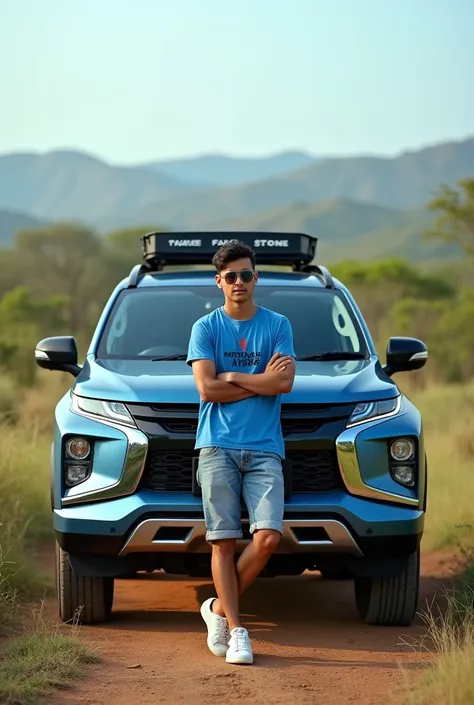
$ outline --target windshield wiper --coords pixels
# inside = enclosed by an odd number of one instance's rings
[[[298,361],[322,361],[345,360],[357,360],[366,359],[367,355],[361,352],[328,351],[324,353],[310,355],[300,356],[295,359]]]
[[[187,354],[181,354],[177,355],[173,355],[156,357],[151,359],[151,361],[169,361],[182,360],[186,360],[187,358]]]

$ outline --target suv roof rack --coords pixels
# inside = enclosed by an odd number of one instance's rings
[[[201,264],[211,264],[212,257],[221,246],[230,241],[241,241],[248,245],[255,251],[258,264],[285,266],[291,266],[294,271],[309,272],[321,276],[326,287],[333,289],[334,285],[329,271],[323,267],[311,264],[315,256],[318,237],[302,233],[285,233],[254,231],[198,231],[194,232],[151,232],[141,237],[141,246],[144,263],[136,265],[129,274],[128,287],[136,287],[140,277],[146,273],[160,271],[167,265],[178,264],[185,266]]]
[[[162,269],[164,265],[174,263],[186,265],[201,264],[210,264],[214,254],[222,245],[229,241],[239,240],[250,246],[256,253],[259,264],[300,265],[313,261],[316,251],[317,238],[312,235],[297,233],[215,231],[204,232],[197,232],[154,232],[146,234],[141,238],[143,259],[154,269]]]
[[[327,268],[322,265],[314,265],[310,264],[302,267],[300,271],[315,274],[321,277],[326,288],[330,288],[331,289],[335,288],[334,282],[332,276],[330,272]]]

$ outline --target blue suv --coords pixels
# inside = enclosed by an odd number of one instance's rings
[[[186,355],[191,328],[196,320],[224,303],[209,264],[215,251],[230,238],[244,241],[255,250],[260,271],[255,302],[287,316],[292,325],[297,359],[294,387],[282,400],[281,423],[286,447],[284,536],[261,577],[320,571],[324,579],[353,579],[358,613],[367,624],[410,625],[416,610],[419,585],[420,551],[427,497],[427,466],[420,413],[391,378],[398,372],[421,369],[427,360],[427,349],[419,339],[393,337],[388,341],[385,365],[379,360],[368,328],[351,292],[324,267],[315,265],[317,238],[302,234],[197,232],[193,233],[150,233],[142,238],[143,261],[115,288],[104,309],[81,367],[74,338],[65,336],[44,339],[36,346],[35,359],[41,368],[71,372],[75,379],[72,387],[56,406],[51,462],[51,502],[57,546],[57,590],[60,619],[95,623],[109,620],[113,608],[114,579],[156,570],[191,576],[210,577],[210,545],[206,542],[202,501],[196,477],[198,454],[194,448],[200,400]],[[238,552],[251,540],[246,509],[242,502],[243,539],[238,544]]]

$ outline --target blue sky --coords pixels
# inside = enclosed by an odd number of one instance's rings
[[[65,148],[83,149],[115,163],[130,163],[177,156],[215,152],[239,155],[261,155],[288,149],[302,149],[321,154],[393,153],[427,144],[474,135],[474,97],[472,71],[474,64],[474,0],[244,0],[0,0],[0,152]]]

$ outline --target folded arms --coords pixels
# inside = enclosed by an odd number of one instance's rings
[[[276,352],[269,362],[264,373],[250,374],[235,372],[228,372],[217,375],[214,361],[207,359],[193,361],[193,371],[199,393],[202,401],[207,402],[218,402],[222,403],[237,401],[256,395],[272,396],[290,392],[292,388],[295,374],[295,366],[294,357],[284,356]]]

